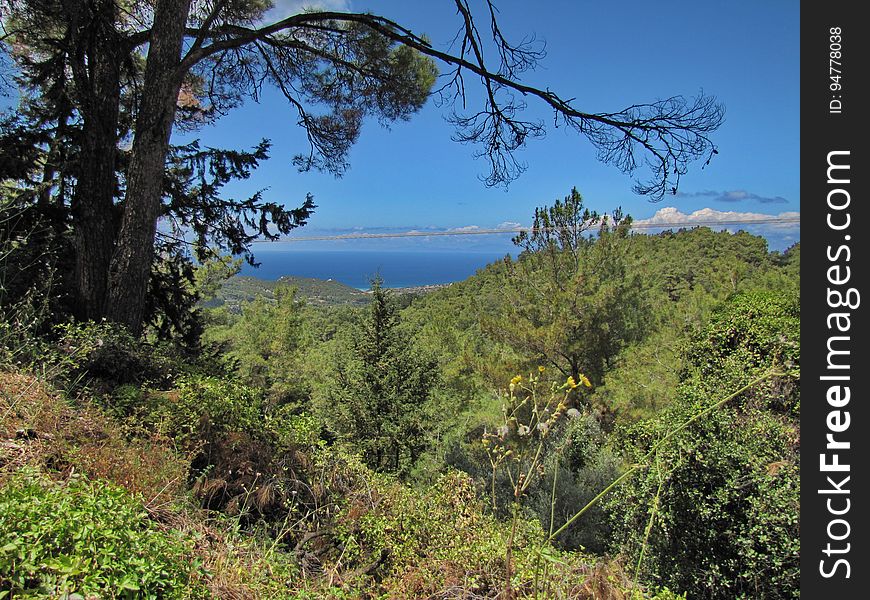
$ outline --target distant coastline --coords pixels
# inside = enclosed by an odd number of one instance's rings
[[[210,308],[224,307],[232,313],[239,313],[243,304],[260,296],[268,302],[274,301],[276,289],[282,286],[288,286],[296,289],[296,297],[311,306],[362,306],[370,304],[371,292],[369,288],[362,290],[351,287],[334,280],[325,280],[313,278],[290,276],[283,276],[275,280],[268,280],[246,275],[237,275],[225,282],[215,297],[204,302],[203,306]],[[390,288],[395,295],[417,296],[429,293],[445,287],[451,284],[435,284],[429,285]]]

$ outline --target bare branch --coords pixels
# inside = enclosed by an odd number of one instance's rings
[[[467,0],[453,0],[463,23],[456,39],[460,47],[453,53],[439,51],[421,36],[387,18],[371,14],[324,11],[298,14],[260,28],[225,23],[208,32],[203,28],[189,30],[196,40],[181,65],[183,70],[210,56],[255,42],[306,53],[335,67],[350,70],[365,78],[374,75],[352,61],[342,59],[342,36],[348,36],[351,24],[365,27],[391,41],[408,47],[452,67],[444,84],[434,92],[445,102],[466,101],[464,70],[477,75],[485,92],[484,108],[467,115],[452,113],[449,118],[457,130],[453,140],[481,145],[475,155],[489,160],[489,172],[484,181],[490,186],[507,184],[521,174],[525,167],[514,155],[529,139],[543,137],[545,130],[542,123],[519,118],[526,105],[519,97],[537,97],[553,110],[556,123],[568,126],[583,134],[596,148],[600,160],[630,175],[643,167],[652,174],[646,181],[636,181],[635,191],[657,200],[669,192],[675,192],[690,163],[699,159],[709,161],[716,150],[708,135],[722,124],[725,109],[712,98],[700,94],[693,100],[678,96],[646,104],[636,104],[614,113],[588,113],[575,108],[572,99],[564,99],[551,91],[526,85],[517,80],[518,75],[534,67],[544,55],[543,48],[531,38],[514,45],[506,39],[498,24],[497,9],[491,0],[487,0],[490,33],[499,57],[499,67],[490,70],[485,59],[483,38],[476,26]],[[330,40],[335,50],[304,42],[305,36],[321,34],[317,41]],[[282,76],[272,64],[272,79]],[[314,123],[309,119],[303,119],[303,125]]]
[[[205,19],[200,27],[200,32],[195,38],[193,43],[187,54],[195,53],[200,49],[211,27],[220,14],[227,1],[225,0],[218,0],[210,12]]]
[[[570,127],[588,139],[596,149],[599,160],[633,176],[642,171],[647,175],[636,179],[635,191],[657,200],[676,191],[691,162],[700,160],[705,166],[717,151],[710,137],[724,120],[724,108],[713,98],[700,93],[694,98],[678,96],[630,106],[615,112],[591,113],[578,109],[575,100],[521,82],[520,77],[546,55],[544,45],[531,36],[511,43],[501,29],[495,0],[485,0],[486,36],[478,28],[468,0],[453,0],[461,26],[448,52],[437,49],[424,37],[388,18],[372,14],[330,11],[304,12],[258,27],[252,15],[238,14],[227,0],[212,0],[200,4],[185,33],[188,39],[187,52],[175,69],[178,78],[194,72],[211,102],[212,115],[220,115],[239,103],[244,93],[257,98],[266,79],[291,96],[302,126],[318,128],[310,137],[342,137],[341,143],[313,144],[317,152],[342,149],[357,135],[361,117],[373,114],[385,122],[411,114],[399,109],[397,91],[392,98],[380,78],[394,76],[383,58],[369,62],[363,50],[369,42],[360,31],[382,38],[387,46],[404,46],[447,67],[432,95],[453,108],[448,118],[457,129],[452,139],[480,146],[475,155],[489,161],[486,185],[506,185],[526,169],[515,154],[531,139],[544,137],[544,123],[521,117],[529,98],[536,98],[552,111],[555,125]],[[147,9],[138,9],[127,17],[118,34],[130,50],[150,40],[151,32],[147,28],[131,32],[131,26],[144,27],[147,23]],[[475,75],[484,93],[481,107],[467,107],[467,75]],[[340,170],[345,156],[335,159],[320,155],[320,161],[309,155],[305,165],[330,164]],[[328,106],[331,114],[318,118],[300,107],[307,104]],[[83,72],[76,72],[76,79],[82,81]],[[323,88],[315,91],[315,78]],[[339,135],[342,125],[351,129]]]

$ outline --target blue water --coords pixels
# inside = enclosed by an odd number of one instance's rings
[[[378,274],[383,278],[385,287],[408,287],[449,283],[466,279],[487,264],[504,259],[505,252],[430,251],[320,250],[299,250],[284,244],[274,244],[254,248],[256,258],[261,264],[258,269],[245,264],[240,274],[271,280],[287,275],[335,280],[358,289],[369,289],[371,278]]]

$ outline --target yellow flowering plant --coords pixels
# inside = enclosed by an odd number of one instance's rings
[[[514,534],[521,509],[523,496],[535,480],[544,474],[544,452],[547,440],[560,420],[567,416],[580,415],[577,410],[570,407],[572,395],[577,395],[576,389],[581,385],[591,388],[590,380],[583,375],[579,376],[580,384],[571,375],[563,383],[542,381],[546,368],[538,367],[537,374],[532,373],[526,378],[519,374],[512,378],[504,395],[504,402],[502,406],[502,424],[494,431],[485,431],[481,440],[492,468],[491,491],[492,508],[496,511],[496,481],[499,470],[503,469],[509,479],[513,495],[512,506],[512,527],[506,550],[506,581],[510,590]]]

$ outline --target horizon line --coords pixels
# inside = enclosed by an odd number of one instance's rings
[[[374,239],[416,237],[433,237],[467,235],[492,235],[514,233],[529,232],[536,229],[532,227],[516,227],[512,228],[478,229],[447,230],[443,231],[413,231],[377,233],[355,233],[315,236],[283,237],[274,241],[289,242],[322,241],[360,239]],[[777,217],[766,219],[756,219],[701,221],[647,222],[632,223],[631,229],[672,229],[676,227],[688,227],[692,228],[710,226],[787,224],[800,223],[800,216],[796,217]],[[543,231],[557,231],[565,228],[552,227],[537,229]],[[271,243],[270,240],[255,240],[254,243]]]

